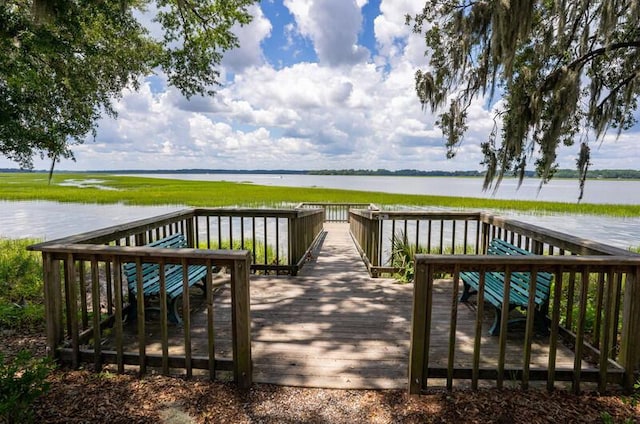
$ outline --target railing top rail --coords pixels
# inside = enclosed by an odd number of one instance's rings
[[[303,209],[305,210],[291,209],[265,208],[246,208],[234,207],[232,208],[198,208],[194,209],[194,214],[197,216],[213,216],[254,217],[279,217],[286,218],[300,216],[300,214],[308,214],[323,210],[319,209]]]
[[[505,229],[534,239],[577,254],[584,255],[597,255],[599,254],[619,256],[640,256],[639,254],[623,249],[586,239],[574,236],[535,225],[504,217],[488,213],[481,213],[481,221],[490,224],[498,226]]]
[[[276,217],[289,218],[309,216],[323,213],[322,209],[306,209],[302,210],[273,208],[269,209],[223,208],[187,208],[181,210],[157,216],[134,221],[74,235],[29,246],[28,249],[39,251],[50,245],[77,244],[101,244],[142,232],[155,229],[160,226],[176,222],[196,216],[221,216],[244,217]]]
[[[372,205],[371,203],[351,202],[302,202],[297,205],[297,207],[301,208],[311,206],[323,205],[330,206],[362,206],[367,207]]]
[[[542,267],[546,266],[553,267],[557,266],[564,267],[601,267],[605,266],[624,267],[640,267],[640,256],[614,256],[606,255],[572,256],[528,255],[517,255],[512,256],[504,255],[448,255],[416,254],[415,258],[416,264],[429,264],[447,266],[454,265],[458,265],[462,268],[467,267],[493,267],[502,265],[517,266],[529,266],[534,265]]]
[[[179,249],[152,247],[146,246],[118,246],[75,244],[49,244],[45,246],[38,246],[37,250],[58,256],[63,256],[71,254],[78,257],[97,257],[104,260],[110,260],[111,258],[118,257],[122,259],[133,259],[141,257],[146,261],[163,260],[168,263],[180,263],[182,259],[189,259],[191,263],[203,263],[207,260],[211,260],[220,265],[227,265],[239,260],[250,259],[251,252],[247,250],[223,250],[205,249],[183,248]]]
[[[134,221],[78,234],[33,245],[28,247],[29,250],[41,250],[50,245],[76,244],[85,243],[102,243],[111,241],[118,238],[125,237],[133,233],[153,229],[158,226],[175,222],[193,216],[195,209],[188,208],[149,218]]]
[[[448,211],[385,211],[375,210],[353,209],[352,208],[351,213],[371,219],[384,220],[415,220],[424,219],[437,220],[441,219],[448,220],[476,220],[480,218],[480,212]]]

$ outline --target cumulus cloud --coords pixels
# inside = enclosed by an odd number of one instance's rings
[[[248,9],[253,18],[252,22],[248,25],[242,26],[236,24],[232,30],[234,34],[238,37],[240,47],[232,50],[226,53],[223,59],[223,66],[234,72],[240,72],[244,69],[251,66],[257,66],[265,62],[265,59],[261,48],[260,43],[271,34],[272,27],[271,23],[264,15],[261,8],[257,4],[252,6]]]
[[[370,51],[357,43],[358,35],[361,30],[362,24],[361,7],[367,2],[351,0],[285,0],[284,4],[295,18],[298,31],[301,35],[312,40],[317,55],[321,64],[330,66],[351,65],[364,62],[369,58]]]
[[[454,160],[446,160],[442,132],[434,126],[437,117],[421,109],[413,88],[415,67],[425,65],[424,42],[404,25],[404,14],[415,12],[418,3],[408,0],[381,0],[379,15],[375,21],[376,52],[368,59],[356,42],[362,23],[361,9],[366,0],[283,0],[296,22],[283,22],[282,27],[312,41],[319,59],[318,63],[302,62],[276,69],[266,61],[260,43],[272,30],[272,24],[257,6],[254,22],[239,33],[243,47],[224,60],[230,76],[213,98],[195,97],[187,100],[178,91],[163,84],[162,76],[144,81],[138,92],[125,91],[116,105],[118,120],[101,119],[97,137],[75,148],[77,163],[63,162],[58,169],[167,169],[190,168],[264,169],[414,168],[428,170],[480,169],[480,143],[486,139],[493,125],[493,116],[481,98],[469,110],[469,128]],[[632,134],[623,134],[618,141],[608,135],[600,148],[592,146],[594,167],[638,168],[633,160],[637,155]],[[574,167],[577,149],[564,149],[559,156],[561,167]],[[5,160],[0,166],[12,166]]]

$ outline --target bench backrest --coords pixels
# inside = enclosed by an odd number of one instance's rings
[[[176,233],[169,236],[155,241],[146,245],[147,247],[168,248],[184,248],[188,247],[187,241],[184,235],[180,233]],[[123,266],[123,270],[130,288],[134,289],[137,281],[136,272],[136,263],[125,263]],[[155,263],[142,263],[142,272],[143,280],[146,280],[159,274],[159,266]]]
[[[495,255],[532,255],[532,253],[526,250],[511,244],[501,239],[496,238],[490,241],[488,249],[488,254]],[[553,274],[545,272],[538,272],[536,275],[536,304],[544,304],[548,302],[550,296]],[[528,296],[530,277],[530,273],[526,272],[514,272],[511,276],[511,287],[516,290],[520,291],[523,295]]]

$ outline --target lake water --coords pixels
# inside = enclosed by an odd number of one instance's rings
[[[550,201],[577,203],[579,188],[577,180],[560,179],[554,180],[544,185],[540,191],[540,180],[530,178],[524,180],[519,189],[517,179],[505,177],[497,191],[482,191],[483,178],[443,177],[416,177],[311,175],[239,174],[140,174],[139,177],[165,178],[189,180],[243,182],[263,185],[297,187],[314,187],[407,194],[414,194],[503,199]],[[640,204],[640,181],[618,180],[588,180],[586,186],[582,203],[611,204]]]
[[[515,191],[516,182],[511,179],[504,181],[500,189],[494,196],[481,192],[482,180],[474,178],[333,176],[236,174],[155,174],[154,177],[182,179],[219,180],[245,182],[266,185],[304,187],[320,187],[404,193],[526,199],[530,200],[575,201],[577,194],[577,183],[573,181],[555,181],[544,187],[536,198],[538,183],[527,179],[519,191]],[[181,206],[140,206],[56,203],[45,201],[0,201],[0,237],[30,237],[49,240],[180,210]],[[640,218],[620,218],[573,215],[542,215],[501,211],[500,214],[554,230],[624,248],[640,245]],[[584,201],[594,203],[621,203],[640,204],[640,181],[608,181],[596,180],[589,182]]]

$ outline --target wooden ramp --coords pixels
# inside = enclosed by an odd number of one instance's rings
[[[326,234],[313,256],[297,276],[251,276],[251,303],[253,376],[255,382],[307,387],[363,389],[407,387],[411,315],[413,288],[411,284],[399,284],[390,279],[370,278],[350,236],[348,223],[325,223]],[[430,354],[430,365],[446,368],[452,280],[438,280],[435,287]],[[459,304],[455,360],[456,367],[471,368],[472,362],[476,312],[473,305]],[[215,299],[216,356],[231,357],[230,292],[225,288]],[[191,325],[192,351],[194,356],[205,356],[207,351],[206,310],[202,296],[192,295]],[[481,344],[480,367],[497,368],[498,338],[487,335],[492,319],[491,311],[486,313]],[[509,330],[506,355],[506,367],[522,367],[524,331]],[[531,369],[546,367],[549,350],[547,337],[535,336],[532,348]],[[146,324],[147,353],[160,353],[158,318],[150,316]],[[177,325],[170,328],[170,354],[184,354],[184,330]],[[573,368],[573,351],[560,345],[557,352],[557,368]],[[129,342],[126,350],[136,351],[135,323],[130,323],[125,330]]]
[[[326,236],[310,262],[305,265],[297,277],[256,277],[251,279],[254,381],[289,385],[340,388],[402,388],[406,386],[409,344],[412,286],[397,284],[392,280],[370,278],[349,234],[348,224],[325,223]]]

